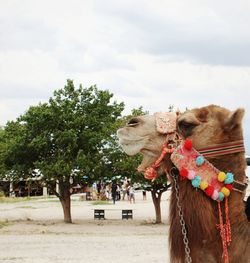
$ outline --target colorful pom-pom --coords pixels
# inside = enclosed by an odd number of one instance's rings
[[[192,181],[192,183],[193,187],[198,188],[200,184],[201,180],[201,177],[199,176],[195,176],[195,177]]]
[[[203,156],[198,156],[196,159],[196,164],[197,166],[201,166],[204,162],[205,161]]]
[[[205,190],[208,186],[208,185],[207,181],[202,180],[200,184],[200,188],[203,190]]]
[[[214,191],[211,197],[213,200],[217,200],[219,196],[219,194],[217,190],[214,190]]]
[[[212,196],[214,191],[214,187],[210,185],[205,189],[206,196],[207,195],[208,196]]]
[[[218,195],[218,201],[223,201],[224,197],[224,194],[221,192],[219,192]]]
[[[230,190],[225,187],[222,187],[220,191],[224,194],[224,196],[228,197],[230,194]]]
[[[180,172],[180,176],[184,178],[186,178],[188,175],[188,170],[185,168],[181,168]]]
[[[224,181],[226,178],[226,174],[223,172],[219,172],[218,177],[219,178],[217,178],[219,182],[224,182]]]
[[[192,149],[192,141],[187,139],[188,140],[185,140],[184,144],[184,148],[189,151]]]
[[[232,173],[227,173],[226,176],[226,178],[224,182],[225,184],[229,184],[233,183],[234,179],[234,177]]]
[[[187,177],[189,180],[193,180],[195,177],[195,171],[193,170],[189,170],[188,173]]]
[[[231,191],[233,188],[233,184],[226,184],[225,187],[229,190]]]
[[[147,168],[144,174],[144,177],[147,179],[151,180],[157,178],[157,174],[156,170],[152,167],[148,167],[150,168]]]

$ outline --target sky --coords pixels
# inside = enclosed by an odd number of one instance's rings
[[[114,100],[125,102],[126,107],[125,114],[140,106],[152,113],[158,111],[167,111],[170,104],[182,110],[214,104],[230,109],[245,108],[245,114],[243,126],[247,153],[250,153],[250,29],[250,1],[246,0],[231,1],[197,0],[182,1],[178,0],[135,0],[59,0],[0,0],[0,125],[5,125],[8,120],[14,120],[32,105],[47,101],[53,95],[53,91],[63,87],[68,79],[73,79],[77,86],[81,83],[86,87],[96,84],[99,89],[109,89],[114,95]]]

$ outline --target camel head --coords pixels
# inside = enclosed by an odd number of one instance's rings
[[[181,114],[177,113],[166,113],[169,114],[173,114],[177,117],[171,124],[175,123],[175,127],[180,137],[184,139],[188,138],[188,139],[192,140],[194,148],[199,149],[211,145],[243,139],[241,124],[244,113],[244,109],[238,109],[233,112],[221,107],[213,105],[210,105],[205,107],[192,109]],[[135,155],[140,153],[144,156],[142,162],[138,168],[138,171],[144,172],[146,168],[153,164],[161,154],[162,146],[166,140],[168,132],[172,133],[175,129],[166,130],[162,131],[159,127],[162,123],[159,123],[159,117],[157,113],[153,115],[145,115],[132,118],[125,127],[121,128],[117,131],[119,142],[125,152],[129,155]],[[164,169],[170,169],[172,165],[169,153],[165,159]],[[159,171],[163,171],[161,168]]]

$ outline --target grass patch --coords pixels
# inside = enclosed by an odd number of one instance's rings
[[[0,203],[14,203],[27,201],[31,201],[31,198],[29,197],[1,197],[0,199]]]
[[[8,225],[8,221],[0,221],[0,229]]]
[[[57,203],[61,201],[58,199],[54,199],[52,200],[43,200],[39,202],[43,202],[50,203],[56,202]]]
[[[32,206],[21,206],[17,208],[30,209],[38,209]]]
[[[109,205],[112,204],[108,201],[92,201],[91,204],[94,205]]]

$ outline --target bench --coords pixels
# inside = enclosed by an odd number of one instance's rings
[[[101,209],[95,209],[94,212],[94,219],[100,219],[98,220],[102,219],[105,219],[105,210]]]
[[[125,219],[129,220],[127,219],[133,219],[133,210],[122,210],[122,220]]]
[[[94,211],[94,219],[106,219],[105,216],[105,211],[104,209],[93,209]],[[131,209],[122,209],[122,213],[122,220],[125,219],[133,219],[133,210]],[[121,209],[107,209],[105,210],[111,211],[117,211],[121,210]]]

